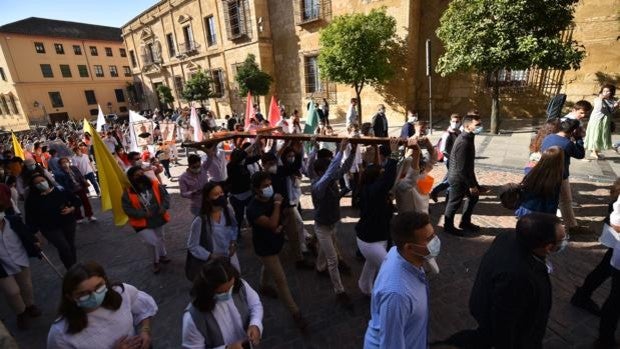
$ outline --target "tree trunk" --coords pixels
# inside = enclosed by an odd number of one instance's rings
[[[357,102],[358,116],[358,126],[360,126],[361,128],[362,120],[362,109],[361,96],[361,92],[363,88],[363,83],[359,84],[355,84],[355,90]]]
[[[494,134],[499,134],[500,119],[499,84],[499,71],[495,70],[493,73],[492,99],[491,112],[491,119],[490,132]]]

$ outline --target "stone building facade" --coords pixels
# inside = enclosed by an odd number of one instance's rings
[[[44,124],[50,122],[96,117],[99,103],[105,113],[127,113],[128,109],[127,82],[133,80],[119,28],[107,27],[80,23],[52,20],[32,17],[19,21],[0,26],[0,128],[7,130],[27,130],[30,123]]]
[[[144,92],[143,110],[159,106],[154,89],[160,84],[165,84],[173,89],[175,107],[188,105],[177,96],[182,84],[198,69],[208,70],[215,82],[213,87],[219,92],[218,97],[209,101],[209,106],[220,116],[236,111],[242,113],[245,107],[245,98],[239,96],[235,80],[235,65],[243,61],[249,52],[255,54],[260,67],[274,78],[271,91],[289,110],[299,109],[303,115],[308,98],[319,100],[326,99],[330,104],[330,118],[343,117],[354,91],[351,87],[322,80],[318,73],[319,31],[336,16],[383,7],[397,22],[397,33],[402,41],[402,59],[395,64],[397,76],[386,85],[379,88],[365,87],[362,93],[364,121],[368,121],[380,103],[386,104],[390,124],[402,124],[407,109],[419,111],[421,118],[428,118],[428,81],[425,64],[425,41],[430,38],[432,46],[431,62],[436,62],[443,50],[435,34],[441,15],[450,2],[443,0],[162,0],[136,17],[122,28],[128,52],[133,52],[132,65],[135,80]],[[618,0],[582,0],[575,9],[575,27],[565,34],[583,43],[588,55],[579,70],[574,72],[538,71],[504,71],[501,75],[507,87],[502,97],[501,111],[504,117],[529,117],[542,116],[549,98],[558,92],[567,93],[572,102],[582,98],[591,99],[602,81],[618,82],[620,62]],[[484,116],[490,110],[490,98],[487,92],[485,77],[469,74],[460,74],[443,78],[434,73],[432,83],[434,120],[443,120],[452,112],[464,112],[472,108],[479,108]],[[270,95],[260,99],[262,106],[270,99]],[[188,40],[194,42],[187,48]]]

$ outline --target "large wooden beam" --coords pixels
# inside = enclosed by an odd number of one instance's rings
[[[386,144],[390,142],[391,138],[383,137],[358,137],[352,138],[335,135],[335,136],[303,134],[291,134],[263,132],[258,130],[262,139],[277,139],[295,141],[310,141],[313,139],[323,142],[334,142],[338,143],[347,138],[352,144],[366,144],[364,145]],[[182,143],[182,147],[199,148],[203,148],[211,146],[213,144],[232,139],[243,138],[253,138],[257,137],[257,134],[248,132],[224,132],[214,134],[208,139],[201,142],[186,142]],[[398,138],[399,144],[406,144],[407,140]],[[266,129],[264,131],[272,131]]]

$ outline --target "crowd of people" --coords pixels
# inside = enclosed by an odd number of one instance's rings
[[[392,137],[381,145],[367,145],[350,141],[363,136],[388,137],[388,122],[383,105],[379,105],[371,123],[360,124],[354,98],[346,115],[347,131],[340,144],[311,140],[308,145],[298,141],[267,140],[261,137],[206,143],[202,149],[187,155],[187,168],[177,179],[181,198],[188,200],[193,220],[187,223],[188,236],[185,275],[192,284],[191,299],[181,319],[183,348],[249,348],[260,343],[263,327],[262,297],[279,298],[300,331],[305,332],[308,323],[289,286],[280,256],[286,245],[297,270],[313,270],[330,278],[336,303],[347,311],[355,307],[340,275],[352,272],[341,251],[351,246],[339,246],[342,196],[351,195],[352,206],[360,211],[355,227],[357,255],[365,261],[358,282],[359,291],[370,299],[370,318],[364,340],[364,348],[426,348],[429,344],[429,273],[439,273],[436,257],[441,253],[441,239],[429,217],[429,207],[446,191],[443,234],[471,236],[482,229],[471,220],[480,195],[489,191],[476,180],[474,139],[484,128],[478,111],[450,115],[450,124],[436,145],[427,138],[427,124],[410,112],[398,138]],[[151,322],[157,316],[157,304],[147,292],[124,283],[112,283],[99,263],[81,261],[75,247],[76,225],[96,221],[89,199],[99,195],[91,136],[73,122],[33,130],[18,137],[24,148],[24,158],[16,157],[9,138],[3,139],[0,172],[0,287],[17,317],[17,327],[27,329],[31,318],[42,315],[34,302],[28,258],[41,256],[40,235],[54,246],[65,268],[58,318],[50,327],[47,348],[151,348]],[[580,100],[565,117],[548,120],[532,140],[530,158],[520,188],[515,214],[518,219],[515,229],[498,235],[483,257],[470,297],[470,310],[479,328],[449,338],[445,342],[468,348],[542,348],[553,295],[549,274],[553,272],[552,255],[568,247],[569,234],[583,233],[574,216],[569,179],[570,158],[583,159],[587,150],[600,159],[600,151],[611,148],[610,117],[619,104],[614,98],[615,86],[605,86],[594,105]],[[122,196],[122,209],[152,255],[152,272],[157,275],[170,262],[163,235],[170,216],[171,199],[161,173],[171,179],[170,166],[180,165],[176,141],[188,140],[189,111],[164,115],[155,110],[152,143],[140,152],[129,150],[129,123],[108,124],[100,131],[104,142],[128,177],[129,185]],[[598,345],[612,347],[620,313],[620,257],[611,245],[603,260],[576,291],[570,303],[601,317]],[[241,277],[244,268],[236,253],[246,226],[251,238],[253,251],[262,264],[259,284],[251,285]],[[611,193],[610,209],[606,227],[611,235],[620,233],[620,181],[616,181]],[[282,105],[279,126],[289,133],[302,133],[297,109],[288,115]],[[611,293],[602,308],[591,301],[592,292],[611,276]],[[311,196],[313,227],[303,225],[301,199],[304,194]],[[172,142],[161,136],[158,123],[169,119],[176,123],[178,131]],[[322,101],[319,134],[332,134],[327,100]],[[444,161],[448,173],[434,188],[430,173],[440,159]],[[201,121],[202,133],[218,130],[213,113],[207,110]],[[237,115],[225,117],[227,130],[244,130],[244,120]],[[257,106],[248,129],[261,128],[265,121]],[[591,113],[589,126],[585,132],[580,120]],[[310,179],[310,190],[302,192],[302,178]],[[454,217],[462,205],[464,209],[457,227]]]

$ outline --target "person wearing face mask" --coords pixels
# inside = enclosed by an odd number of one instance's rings
[[[23,330],[28,328],[30,318],[41,316],[41,312],[34,304],[31,275],[28,257],[40,257],[40,245],[34,231],[25,226],[20,217],[6,214],[7,209],[12,206],[10,197],[4,193],[0,197],[0,292],[4,294],[9,305],[17,316],[17,328]]]
[[[127,155],[130,165],[127,170],[132,167],[137,166],[141,168],[144,172],[147,177],[152,180],[158,180],[153,168],[149,162],[144,162],[141,157],[140,153],[132,151]]]
[[[543,213],[532,213],[519,219],[514,230],[499,234],[495,239],[483,257],[472,289],[469,303],[470,311],[478,324],[475,335],[468,339],[471,348],[542,348],[552,303],[552,289],[549,274],[553,269],[548,256],[563,250],[568,244],[569,238],[559,218],[554,215]]]
[[[451,151],[449,160],[450,164],[448,172],[448,181],[450,184],[450,194],[445,209],[444,232],[458,236],[464,236],[464,230],[472,232],[480,231],[480,227],[472,223],[471,220],[474,208],[479,199],[480,189],[474,170],[475,154],[474,136],[482,131],[482,125],[479,114],[468,114],[463,120],[463,131],[456,140]],[[465,205],[461,221],[458,230],[454,225],[454,217],[462,202],[465,197],[467,197],[467,204]]]
[[[448,181],[449,164],[450,164],[449,160],[451,151],[456,140],[460,134],[461,118],[459,114],[455,113],[450,116],[450,125],[447,130],[443,133],[439,143],[439,150],[443,155],[445,160],[444,161],[447,170],[443,180],[438,185],[434,187],[430,194],[430,198],[436,203],[438,200],[438,194],[449,188],[450,185]]]
[[[215,182],[221,185],[227,193],[226,180],[228,176],[227,169],[227,157],[231,152],[233,150],[226,150],[217,143],[215,143],[206,148],[206,156],[202,158],[203,162],[202,168],[208,176],[209,181]]]
[[[29,187],[28,185],[33,176],[38,174],[42,175],[46,178],[55,186],[57,185],[54,179],[52,174],[45,169],[40,166],[36,164],[35,160],[31,158],[27,158],[27,159],[23,161],[23,166],[17,179],[16,187],[19,193],[22,197],[26,198],[29,192]]]
[[[151,348],[151,320],[156,314],[158,310],[157,304],[151,296],[131,285],[124,283],[111,283],[108,279],[103,267],[93,261],[77,264],[67,271],[62,282],[62,291],[57,320],[51,326],[47,339],[47,349],[81,348],[104,349],[146,349]]]
[[[198,273],[202,265],[209,260],[219,257],[224,257],[229,258],[231,263],[236,269],[240,271],[239,261],[236,253],[237,247],[237,223],[232,209],[229,205],[221,186],[211,182],[206,184],[203,190],[203,201],[201,209],[200,216],[195,217],[191,225],[187,244],[188,250],[187,259],[185,269],[187,278],[192,281]]]
[[[65,190],[75,195],[79,198],[84,209],[84,216],[79,208],[76,209],[75,212],[77,223],[82,223],[85,221],[84,217],[85,215],[89,222],[95,222],[97,220],[93,213],[92,207],[87,195],[88,187],[88,183],[77,167],[71,165],[69,159],[65,157],[62,157],[59,162],[61,170],[55,173],[54,174],[57,181]]]
[[[409,110],[407,113],[407,120],[401,129],[401,133],[400,138],[404,138],[407,139],[411,137],[416,133],[415,130],[415,124],[418,120],[418,114]]]
[[[385,114],[385,107],[382,103],[378,107],[377,113],[373,116],[372,121],[372,126],[376,137],[388,137],[388,123],[387,118]]]
[[[280,223],[283,200],[282,195],[274,193],[270,173],[260,171],[252,175],[252,188],[254,195],[247,208],[247,217],[252,229],[252,240],[255,253],[259,258],[263,265],[260,278],[260,293],[267,297],[278,298],[285,304],[297,325],[303,332],[308,325],[302,316],[299,308],[292,296],[288,286],[286,277],[279,258],[284,242],[283,229]],[[269,284],[270,279],[274,280],[276,287],[275,291]]]
[[[209,181],[208,176],[199,156],[195,154],[191,154],[188,158],[188,168],[179,178],[179,185],[181,197],[191,200],[190,211],[194,216],[199,216],[202,203],[202,191],[204,186]]]
[[[441,243],[432,226],[428,214],[416,212],[406,212],[393,217],[391,225],[391,236],[395,246],[390,249],[380,270],[372,290],[371,305],[371,317],[366,332],[364,342],[364,349],[394,348],[423,349],[428,347],[429,317],[429,310],[428,306],[430,299],[428,281],[423,267],[426,261],[439,255]]]
[[[164,238],[164,225],[170,220],[170,216],[167,211],[170,207],[170,200],[169,195],[165,188],[160,185],[158,181],[148,178],[141,167],[135,166],[128,170],[127,175],[131,185],[123,194],[122,199],[122,208],[129,218],[129,223],[150,247],[153,257],[153,273],[158,274],[161,270],[161,263],[166,264],[172,261],[168,258]]]
[[[263,307],[258,295],[245,280],[241,278],[238,270],[234,268],[229,261],[223,258],[215,258],[203,266],[195,279],[190,293],[192,300],[187,307],[183,316],[182,341],[182,349],[196,349],[219,348],[237,349],[248,348],[250,344],[259,345],[263,329]]]
[[[40,231],[42,234],[58,251],[59,256],[64,266],[68,269],[77,261],[75,244],[76,218],[74,211],[80,207],[80,200],[73,194],[65,190],[54,187],[48,179],[40,174],[35,174],[32,178],[30,184],[30,193],[26,199],[25,206],[26,224],[31,228]]]

